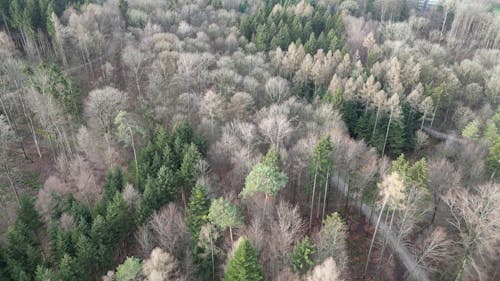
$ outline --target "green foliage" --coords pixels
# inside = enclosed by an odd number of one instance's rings
[[[477,140],[479,137],[479,131],[480,123],[478,119],[476,119],[472,121],[463,129],[462,134],[465,137],[473,140]]]
[[[209,221],[223,229],[230,227],[235,227],[243,225],[243,217],[240,210],[230,201],[222,197],[221,198],[213,200],[211,205],[209,211],[208,217]]]
[[[258,262],[256,253],[254,249],[248,240],[244,238],[244,240],[240,242],[232,257],[229,262],[224,276],[223,281],[259,281],[264,280],[262,269]]]
[[[124,263],[118,266],[116,274],[116,280],[119,281],[136,281],[141,280],[140,278],[142,274],[142,264],[140,260],[140,259],[133,257],[127,257],[127,258]]]
[[[317,252],[318,257],[321,262],[330,256],[336,258],[336,259],[345,256],[345,246],[346,232],[347,228],[345,223],[342,219],[339,214],[335,212],[327,216],[319,233],[318,251]]]
[[[84,2],[84,0],[14,0],[10,1],[6,0],[0,0],[0,10],[4,13],[6,20],[10,26],[18,30],[22,30],[29,36],[34,36],[36,31],[40,30],[46,32],[49,30],[48,22],[50,21],[50,16],[54,11],[59,17],[66,8],[72,5],[78,6]]]
[[[35,75],[31,80],[32,84],[39,93],[49,95],[55,99],[60,105],[64,112],[74,117],[78,120],[81,118],[83,108],[83,104],[80,89],[69,76],[63,73],[60,69],[58,65],[55,64],[41,63],[35,71],[39,75],[47,79],[38,79]]]
[[[201,228],[208,222],[208,216],[210,204],[210,200],[208,194],[207,188],[204,185],[198,184],[193,188],[191,195],[189,205],[187,212],[187,216],[186,221],[192,237],[195,241],[198,239]]]
[[[128,13],[129,5],[127,1],[125,0],[119,0],[118,3],[118,7],[123,20],[127,26],[129,24],[129,20]]]
[[[285,187],[288,179],[285,173],[275,168],[264,163],[257,163],[252,169],[248,176],[246,177],[244,189],[241,191],[240,196],[244,198],[250,197],[257,193],[263,193],[267,196],[272,196],[276,195],[279,191]]]
[[[314,253],[314,246],[310,240],[309,237],[305,237],[303,240],[296,244],[290,256],[291,265],[293,271],[301,274],[302,275],[309,271],[314,265],[313,257]]]
[[[325,136],[314,146],[311,159],[309,165],[309,175],[310,175],[308,192],[312,192],[313,186],[315,184],[322,187],[331,175],[333,168],[333,154],[334,148],[329,136]]]
[[[397,159],[392,162],[392,171],[397,172],[402,178],[407,186],[411,186],[423,188],[428,189],[428,176],[427,163],[425,158],[423,158],[411,165],[402,153]]]
[[[258,50],[263,51],[275,50],[278,46],[282,49],[287,49],[291,42],[306,42],[304,47],[308,53],[313,54],[321,47],[327,54],[328,50],[345,49],[345,28],[340,13],[331,13],[326,9],[320,6],[316,6],[312,17],[300,16],[282,11],[277,13],[271,13],[274,3],[279,2],[287,2],[282,5],[289,5],[297,1],[266,1],[265,8],[258,11],[250,15],[246,15],[241,18],[239,25],[239,29],[245,37],[253,42]]]
[[[7,235],[7,247],[5,250],[4,259],[8,266],[11,279],[16,280],[31,280],[34,278],[37,265],[42,263],[41,248],[40,242],[37,233],[42,225],[39,215],[36,210],[34,204],[34,199],[26,196],[21,198],[21,204],[16,221],[8,228]]]
[[[487,161],[487,166],[494,176],[495,175],[499,176],[500,174],[500,137],[497,137],[494,143],[489,149],[489,151]]]
[[[376,109],[371,108],[367,108],[361,103],[353,101],[343,101],[342,106],[342,115],[351,136],[356,138],[363,139],[369,144],[376,148],[381,153],[384,144],[389,118],[389,113],[385,112],[380,112],[376,129],[372,136],[375,120]],[[413,111],[407,103],[401,105],[402,111],[402,116],[398,119],[393,119],[390,126],[387,139],[386,152],[389,156],[396,157],[402,153],[413,150],[415,146],[416,132],[419,128],[418,120],[421,118],[421,113]]]

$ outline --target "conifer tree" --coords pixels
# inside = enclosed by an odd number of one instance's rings
[[[20,208],[18,212],[18,216],[13,225],[8,228],[7,235],[8,245],[6,251],[6,260],[10,267],[10,275],[13,280],[33,280],[37,265],[42,263],[40,243],[37,232],[42,225],[39,215],[36,210],[34,205],[34,201],[32,198],[24,196],[21,200]]]
[[[313,255],[314,257],[314,247],[309,238],[310,237],[306,237],[296,245],[290,255],[290,259],[293,271],[301,274],[302,275],[310,270],[314,264]]]
[[[189,204],[187,212],[187,225],[191,234],[193,241],[197,241],[201,229],[208,221],[208,216],[210,204],[210,200],[208,194],[207,188],[204,185],[198,184],[193,188],[191,195]]]
[[[245,180],[245,186],[240,195],[241,197],[246,198],[250,197],[259,192],[265,194],[267,202],[268,197],[276,195],[279,191],[285,187],[288,178],[285,173],[278,168],[279,158],[277,152],[273,150],[270,150],[264,161],[255,165]]]
[[[208,219],[214,224],[224,230],[229,227],[230,231],[230,236],[232,242],[233,238],[232,228],[237,227],[243,225],[243,217],[240,210],[230,201],[222,197],[221,198],[213,200],[209,210]]]
[[[310,171],[310,185],[309,192],[312,192],[311,197],[310,217],[309,224],[310,229],[313,217],[314,203],[316,192],[317,187],[325,187],[324,191],[324,195],[323,210],[326,206],[326,196],[328,192],[329,179],[330,179],[333,167],[333,160],[332,155],[334,148],[332,144],[329,136],[325,136],[315,145],[311,159],[309,167]],[[321,195],[321,191],[319,191],[318,194],[317,216],[319,216],[320,210]],[[324,210],[323,215],[324,217]]]
[[[238,243],[238,245],[232,257],[229,262],[224,276],[223,281],[260,281],[264,280],[262,269],[258,262],[257,258],[257,254],[254,249],[250,243],[247,239],[242,239],[242,241]]]

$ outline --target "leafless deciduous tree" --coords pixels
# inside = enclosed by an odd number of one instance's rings
[[[177,280],[180,274],[179,271],[179,266],[177,261],[174,256],[165,251],[160,248],[155,248],[151,253],[150,258],[144,261],[143,268],[143,272],[145,276],[147,281],[166,280]]]
[[[500,239],[498,230],[500,226],[500,185],[497,183],[489,183],[479,186],[469,191],[461,188],[455,188],[449,191],[443,198],[444,202],[449,206],[452,218],[449,223],[459,232],[460,261],[455,280],[460,280],[470,278],[477,278],[480,280],[488,280],[486,274],[492,265],[490,264],[493,259],[498,254]]]
[[[320,265],[318,265],[307,275],[306,280],[307,281],[342,281],[340,272],[338,269],[334,259],[332,257],[328,257],[327,259],[323,261]]]
[[[90,119],[94,121],[100,130],[105,134],[109,134],[113,127],[115,118],[119,112],[125,108],[127,100],[127,95],[117,89],[110,87],[106,87],[101,89],[97,89],[90,92],[86,105],[85,110]]]
[[[185,252],[185,249],[188,245],[189,239],[187,228],[184,222],[184,218],[179,208],[174,203],[170,203],[168,206],[155,213],[151,219],[149,224],[160,247],[171,253],[180,259]]]

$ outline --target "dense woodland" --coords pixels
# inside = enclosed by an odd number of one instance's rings
[[[500,5],[493,1],[443,0],[425,7],[414,0],[0,0],[0,281],[119,281],[222,280],[226,281],[301,280],[311,281],[370,280],[500,280]]]

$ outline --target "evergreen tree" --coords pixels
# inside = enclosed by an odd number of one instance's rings
[[[257,255],[254,249],[250,243],[247,239],[243,239],[238,245],[232,257],[229,262],[224,276],[223,281],[260,281],[264,280],[264,277],[261,266],[259,264],[257,259]]]
[[[34,204],[34,199],[25,196],[21,198],[20,207],[16,221],[8,228],[7,235],[8,245],[6,251],[6,261],[9,266],[10,275],[13,280],[28,281],[34,278],[37,265],[42,263],[41,249],[39,239],[37,233],[42,225],[39,215],[36,210]]]
[[[487,165],[491,173],[491,178],[494,178],[496,174],[496,176],[500,175],[500,136],[495,139],[495,140],[494,144],[489,148],[489,151],[487,161]]]
[[[208,216],[210,204],[210,200],[208,194],[208,192],[205,186],[198,183],[193,189],[191,195],[189,205],[187,212],[187,225],[191,234],[192,240],[197,241],[202,226],[208,222]]]
[[[275,196],[279,191],[285,187],[288,179],[285,173],[273,165],[271,166],[268,164],[274,156],[269,156],[262,162],[255,165],[252,169],[248,176],[246,177],[244,189],[241,191],[240,196],[244,198],[252,196],[256,193],[262,193],[266,195],[266,201],[269,196]]]
[[[119,0],[118,3],[118,7],[123,20],[124,20],[126,27],[129,23],[129,19],[128,14],[129,5],[127,1],[125,0]]]
[[[301,274],[302,275],[309,271],[314,265],[313,257],[314,253],[314,247],[309,238],[310,237],[305,237],[303,240],[296,244],[290,256],[291,265],[293,271]]]
[[[142,275],[142,264],[140,260],[140,259],[132,257],[127,257],[127,258],[124,263],[118,266],[116,274],[116,280],[119,281],[132,281],[141,280]]]
[[[243,217],[240,210],[230,201],[222,197],[221,198],[213,200],[209,210],[208,218],[210,222],[224,230],[229,227],[231,239],[233,241],[232,228],[235,227],[242,226],[244,222],[243,221]]]
[[[317,43],[316,38],[314,34],[315,33],[311,33],[307,41],[304,45],[304,50],[308,53],[312,55],[316,53],[317,47]]]

